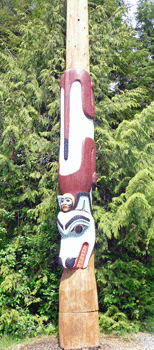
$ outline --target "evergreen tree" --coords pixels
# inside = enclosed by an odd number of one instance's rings
[[[154,98],[153,90],[154,90],[153,82],[154,74],[154,60],[153,62],[154,56],[154,26],[153,22],[154,14],[154,4],[152,0],[139,0],[138,3],[136,16],[137,24],[136,26],[138,42],[138,51],[144,50],[146,54],[146,58],[143,62],[142,65],[139,66],[138,71],[138,84],[143,85],[147,88],[148,92],[146,102],[146,104],[149,104]]]
[[[152,61],[153,60],[154,40],[154,25],[153,21],[154,15],[154,4],[152,0],[139,0],[138,3],[136,17],[137,23],[136,27],[138,32],[138,36],[142,46],[150,51],[151,57]]]
[[[56,259],[59,241],[56,223],[58,180],[59,122],[59,87],[60,79],[65,63],[65,6],[61,3],[44,1],[44,3],[34,2],[30,17],[25,21],[17,24],[20,35],[20,42],[15,44],[8,40],[9,50],[2,45],[0,54],[1,58],[0,64],[1,74],[1,128],[0,151],[0,204],[1,260],[1,293],[3,300],[0,315],[1,332],[6,331],[9,324],[9,332],[15,333],[21,336],[30,332],[36,333],[42,326],[44,321],[50,320],[50,322],[57,319],[58,301],[59,271]],[[14,25],[11,33],[13,36]],[[24,11],[20,15],[25,16]]]

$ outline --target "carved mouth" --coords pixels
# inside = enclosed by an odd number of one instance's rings
[[[82,246],[78,256],[76,260],[75,264],[73,268],[81,268],[81,269],[83,268],[86,257],[88,251],[89,245],[89,243],[85,242],[84,242]]]
[[[62,210],[64,211],[69,209],[70,208],[66,205],[62,205]]]

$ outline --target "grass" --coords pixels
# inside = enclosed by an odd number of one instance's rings
[[[25,337],[27,338],[21,339],[17,339],[10,336],[6,335],[0,338],[0,350],[17,350],[19,344],[22,345],[26,344],[27,345],[35,343],[41,341],[50,340],[56,337],[57,337],[57,333],[56,333],[52,335],[40,335],[33,338]]]
[[[0,350],[17,350],[19,344],[22,345],[26,344],[26,345],[34,343],[41,340],[50,340],[52,337],[52,339],[58,336],[58,325],[57,327],[55,326],[51,323],[46,327],[43,328],[42,332],[37,335],[33,337],[24,337],[23,339],[9,335],[5,335],[1,337],[0,338]]]
[[[0,350],[9,350],[14,348],[15,349],[18,344],[23,344],[27,341],[24,339],[23,341],[20,339],[16,339],[10,336],[6,335],[4,335],[4,336],[0,338]]]

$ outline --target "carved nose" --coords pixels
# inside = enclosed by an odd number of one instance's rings
[[[68,268],[72,268],[74,266],[75,262],[76,259],[74,258],[67,258],[65,262],[66,267]]]
[[[58,261],[58,265],[61,267],[63,267],[62,260],[59,256]]]

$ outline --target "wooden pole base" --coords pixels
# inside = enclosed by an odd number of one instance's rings
[[[65,349],[74,349],[84,347],[90,347],[99,346],[100,342],[99,326],[98,321],[98,302],[96,281],[95,277],[94,268],[94,254],[93,252],[87,268],[82,270],[83,269],[72,270],[64,269],[63,274],[61,280],[59,291],[59,338],[60,346]]]
[[[99,346],[100,342],[99,328],[98,323],[98,311],[94,311],[96,312],[76,313],[59,313],[59,327],[60,331],[59,338],[60,346],[65,349],[75,349],[83,347],[90,347]]]

